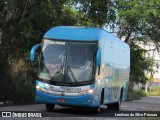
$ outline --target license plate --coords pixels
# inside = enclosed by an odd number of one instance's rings
[[[61,102],[69,102],[65,99],[59,99],[56,101]]]

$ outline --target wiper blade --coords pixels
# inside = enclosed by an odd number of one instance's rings
[[[77,82],[77,81],[72,70],[71,69],[71,68],[68,64],[68,70],[69,70],[74,81]]]
[[[59,69],[56,70],[52,75],[51,80],[52,80],[63,72],[63,66],[62,64],[59,68]]]

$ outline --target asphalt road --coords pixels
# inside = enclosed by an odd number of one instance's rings
[[[45,113],[45,115],[52,116],[54,116],[54,119],[58,119],[56,120],[63,119],[68,120],[75,119],[79,119],[83,120],[87,119],[85,118],[94,120],[97,119],[103,119],[101,120],[108,119],[120,119],[118,118],[117,117],[115,118],[105,117],[107,113],[109,113],[106,108],[107,108],[106,106],[102,106],[101,108],[101,112],[97,115],[91,113],[89,109],[79,108],[66,107],[62,107],[57,105],[55,106],[55,110],[51,112],[47,112],[44,104],[35,104],[31,105],[24,105],[14,106],[0,107],[0,111],[37,111]],[[127,101],[123,102],[122,102],[120,111],[160,111],[160,96],[156,96],[158,97],[144,97],[140,100]],[[122,120],[127,119],[125,120],[132,119],[134,118],[128,117],[121,117]],[[47,117],[45,117],[45,119],[46,120],[50,120],[53,118]],[[139,119],[142,120],[142,118],[137,117],[134,119]],[[31,118],[34,119],[44,119],[44,118]],[[155,117],[152,119],[160,119]],[[15,120],[18,118],[12,118],[12,120],[15,119]],[[28,118],[22,118],[25,119],[30,119]],[[4,118],[3,119],[7,119],[8,120],[8,118]],[[150,120],[151,117],[149,117],[149,120]],[[2,118],[1,117],[0,120],[2,119]],[[22,119],[21,117],[20,119]]]

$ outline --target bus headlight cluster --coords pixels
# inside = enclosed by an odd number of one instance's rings
[[[92,94],[93,93],[93,89],[89,89],[88,92],[88,93]]]
[[[36,88],[38,91],[40,88],[40,86],[37,85]]]
[[[44,92],[45,90],[46,92],[46,90],[38,85],[37,84],[36,89]]]
[[[84,94],[82,95],[89,93],[89,94],[93,94],[94,90],[95,89],[88,89],[90,90],[86,90],[80,93]]]

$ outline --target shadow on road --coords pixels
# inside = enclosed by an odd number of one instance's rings
[[[99,114],[94,114],[92,113],[90,108],[78,107],[65,107],[61,108],[56,108],[52,111],[48,112],[51,113],[58,113],[65,114],[73,116],[73,115],[84,116],[84,117],[87,116],[85,117],[92,116],[97,116],[95,117],[100,116],[102,117],[107,115],[105,114],[113,114],[113,111],[111,111],[107,110],[107,106],[106,108],[101,108],[101,110]]]

